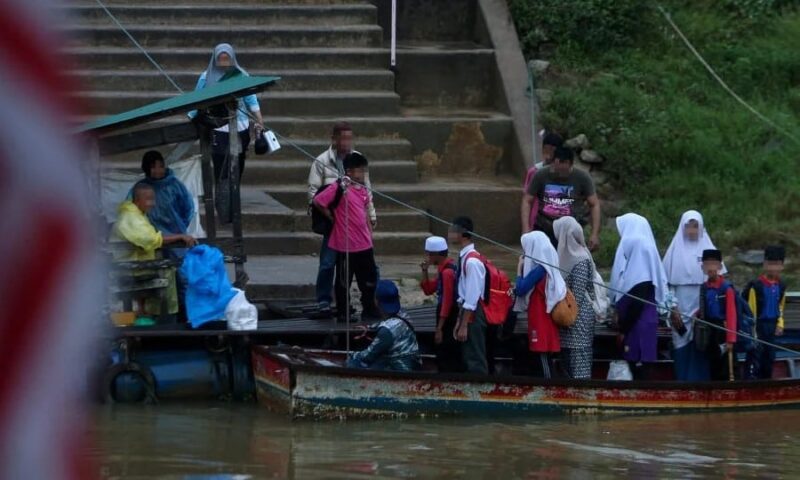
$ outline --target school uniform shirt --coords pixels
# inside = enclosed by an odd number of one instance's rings
[[[469,311],[476,311],[479,303],[484,299],[484,295],[486,272],[484,264],[477,257],[466,257],[471,252],[476,251],[473,243],[462,249],[459,255],[458,301],[463,309]]]
[[[334,221],[328,246],[333,250],[342,253],[352,253],[365,251],[373,248],[373,244],[371,228],[367,221],[367,210],[371,199],[368,190],[360,185],[353,184],[346,187],[334,212]],[[338,186],[337,182],[326,187],[320,194],[315,197],[315,201],[320,207],[327,208],[333,202]]]
[[[736,342],[737,320],[737,311],[735,293],[734,289],[729,285],[726,291],[722,291],[723,277],[719,276],[715,281],[705,281],[706,298],[700,300],[705,302],[704,307],[704,320],[711,321],[723,322],[726,329],[726,343],[732,344]],[[724,295],[725,299],[724,310],[721,304],[720,299]]]
[[[455,263],[452,259],[448,258],[437,267],[438,275],[436,279],[430,279],[421,281],[421,288],[426,295],[437,295],[437,318],[447,318],[451,315],[455,301],[456,278]]]
[[[335,183],[344,173],[342,162],[344,156],[339,156],[332,145],[326,151],[319,155],[311,165],[308,178],[308,203],[312,204],[318,191],[331,184]],[[368,209],[371,222],[377,221],[377,217],[372,197],[369,173],[366,171],[364,184],[366,185],[370,198]],[[359,153],[355,149],[352,153]]]
[[[750,283],[743,293],[745,297],[748,301],[749,305],[755,316],[757,321],[775,321],[777,327],[784,328],[784,314],[786,286],[779,280],[771,280],[762,274],[757,280]]]

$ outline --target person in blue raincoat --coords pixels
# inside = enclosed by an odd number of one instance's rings
[[[145,153],[142,159],[141,167],[146,177],[141,182],[152,186],[156,196],[156,203],[154,208],[147,213],[148,218],[155,228],[163,234],[186,234],[195,213],[195,206],[193,198],[186,186],[177,178],[172,170],[166,167],[164,159],[160,152],[152,150]],[[131,198],[132,190],[128,197]]]
[[[377,305],[385,318],[375,327],[375,338],[365,350],[353,353],[348,359],[347,366],[351,368],[360,368],[378,370],[409,371],[420,370],[422,365],[416,334],[407,314],[401,307],[399,293],[394,282],[387,280],[380,280],[377,284],[375,296]]]

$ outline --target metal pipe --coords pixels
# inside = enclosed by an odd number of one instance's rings
[[[391,9],[391,50],[390,67],[393,71],[396,66],[396,33],[397,11],[397,0],[392,0]]]

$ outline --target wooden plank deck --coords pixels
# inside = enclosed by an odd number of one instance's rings
[[[326,320],[316,320],[303,317],[259,321],[258,330],[246,331],[214,330],[193,330],[187,324],[165,325],[149,327],[119,327],[115,329],[115,335],[119,337],[201,337],[224,336],[250,336],[254,337],[288,335],[324,335],[334,333],[347,333],[347,324],[336,322],[332,319]],[[412,324],[419,333],[433,333],[435,329],[434,306],[422,306],[408,309]],[[787,298],[787,303],[785,315],[786,328],[800,330],[800,292],[791,292]],[[595,332],[595,336],[615,336],[616,332],[599,323]],[[514,332],[520,334],[526,334],[526,323],[521,315]],[[363,324],[355,322],[350,325],[350,331],[355,331]],[[670,335],[665,329],[660,329],[660,336],[666,336]]]

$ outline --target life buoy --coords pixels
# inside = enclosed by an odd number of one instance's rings
[[[104,398],[106,403],[116,403],[115,390],[116,379],[123,373],[131,373],[140,377],[145,389],[145,394],[143,402],[147,404],[157,404],[158,400],[156,394],[156,385],[155,378],[151,370],[147,367],[134,362],[124,364],[116,364],[111,366],[105,373],[104,378],[105,393]]]

